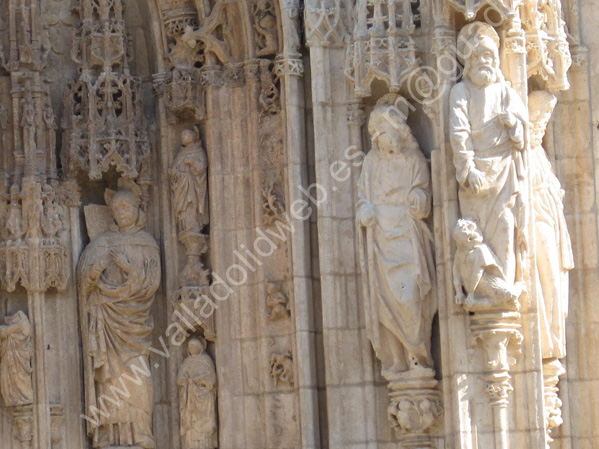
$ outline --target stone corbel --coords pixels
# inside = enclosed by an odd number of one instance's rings
[[[180,118],[184,118],[190,115],[196,123],[206,118],[204,92],[204,87],[198,69],[175,69],[171,72],[156,74],[153,77],[153,85],[155,93],[163,98],[166,106],[170,113],[169,120],[172,124]]]

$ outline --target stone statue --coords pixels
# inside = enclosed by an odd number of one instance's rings
[[[5,318],[6,325],[0,326],[0,387],[5,406],[9,407],[33,404],[32,374],[31,362],[33,350],[31,339],[32,329],[30,322],[24,312],[20,311]]]
[[[454,276],[454,285],[456,292],[456,302],[463,305],[467,310],[472,311],[506,309],[517,310],[519,306],[518,300],[524,288],[524,284],[520,282],[514,285],[507,282],[495,254],[483,241],[483,237],[475,222],[469,219],[461,219],[457,222],[453,235],[456,245],[456,251],[453,270]],[[467,298],[463,293],[464,288],[468,294]]]
[[[207,156],[199,136],[199,131],[196,126],[194,130],[186,129],[181,132],[182,146],[174,161],[170,170],[171,188],[173,195],[173,203],[177,221],[180,232],[200,233],[205,225],[209,223],[209,216],[207,186]]]
[[[360,246],[363,267],[367,267],[368,296],[365,300],[367,329],[374,348],[383,366],[383,376],[389,381],[403,372],[433,367],[430,349],[430,342],[432,321],[437,309],[433,288],[434,274],[431,234],[424,219],[429,216],[431,209],[430,177],[427,162],[403,117],[391,116],[388,112],[393,106],[393,98],[386,96],[381,99],[370,116],[368,127],[372,140],[372,149],[365,158],[358,186],[357,220],[359,225],[366,229],[366,240]]]
[[[464,59],[464,80],[453,87],[450,96],[450,137],[459,188],[459,200],[462,217],[468,217],[476,221],[485,243],[496,257],[497,263],[507,283],[512,285],[521,278],[520,267],[526,245],[524,230],[526,221],[524,192],[521,188],[524,175],[522,151],[526,148],[525,138],[528,119],[527,110],[516,91],[506,82],[499,67],[499,37],[491,25],[475,22],[465,26],[460,32],[458,39],[458,55]]]
[[[87,407],[100,407],[100,398],[108,413],[99,416],[99,425],[90,422],[88,430],[93,439],[93,448],[128,447],[154,448],[152,430],[153,390],[150,376],[141,374],[139,383],[129,381],[126,376],[136,379],[135,371],[143,373],[147,367],[153,324],[150,313],[155,293],[159,285],[161,275],[159,248],[152,236],[145,229],[145,216],[140,209],[140,188],[131,182],[131,187],[126,186],[126,182],[120,182],[118,191],[106,190],[105,198],[116,224],[108,231],[93,239],[83,252],[78,267],[80,301],[87,318],[84,329],[88,343],[84,353],[87,358],[85,375]],[[119,404],[103,400],[102,395],[113,397],[115,389],[123,390],[122,381],[127,387],[130,395],[117,397]]]
[[[543,359],[560,358],[565,357],[566,318],[568,310],[568,271],[574,267],[574,263],[570,238],[564,214],[563,198],[564,194],[559,181],[555,175],[542,144],[543,137],[557,100],[551,93],[544,91],[534,91],[529,96],[530,134],[530,149],[529,168],[533,189],[532,197],[535,235],[535,249],[538,307],[540,317]]]
[[[217,410],[216,406],[217,384],[216,370],[212,359],[206,352],[206,341],[202,338],[191,338],[188,344],[188,357],[184,360],[179,372],[177,383],[179,387],[180,403],[180,430],[183,449],[213,449],[218,446],[217,429]]]
[[[6,225],[8,237],[16,240],[21,238],[24,234],[22,219],[22,208],[20,202],[21,198],[19,186],[17,184],[13,184],[10,188],[7,223]]]

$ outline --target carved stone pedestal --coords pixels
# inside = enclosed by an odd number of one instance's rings
[[[33,407],[30,405],[26,406],[12,407],[12,416],[13,438],[20,443],[21,449],[28,449],[32,448],[33,436]],[[52,449],[58,449],[62,447],[60,444],[63,440],[62,430],[64,426],[64,407],[60,405],[53,405],[50,407],[51,423],[51,439]]]
[[[208,275],[209,271],[205,269],[200,257],[208,251],[208,236],[204,234],[192,232],[180,232],[179,239],[185,247],[187,260],[185,265],[180,274],[180,285],[187,286],[193,285],[198,286],[208,285]]]
[[[434,371],[430,369],[408,371],[404,373],[395,380],[391,381],[388,385],[391,402],[388,409],[388,418],[404,448],[417,449],[429,449],[437,446],[431,437],[431,432],[443,412],[441,395],[438,389],[438,383],[434,376]]]
[[[205,338],[210,341],[214,341],[216,337],[215,322],[215,317],[214,313],[207,313],[214,311],[210,307],[202,308],[208,301],[201,298],[210,298],[210,290],[208,285],[194,287],[194,286],[179,288],[176,293],[175,311],[173,314],[173,321],[181,324],[186,331],[196,332],[198,326],[203,329]]]
[[[562,402],[558,396],[559,390],[557,386],[559,381],[559,377],[565,374],[565,370],[559,359],[549,359],[544,361],[543,366],[544,389],[545,411],[545,426],[547,433],[547,440],[548,446],[553,441],[551,437],[551,431],[560,426],[563,422],[561,411]]]
[[[486,353],[485,374],[483,378],[487,383],[486,389],[493,414],[493,429],[488,429],[495,433],[495,449],[509,449],[508,398],[513,388],[510,382],[510,366],[516,363],[516,359],[510,353],[519,353],[523,337],[520,331],[520,320],[521,316],[518,312],[508,311],[491,311],[475,313],[472,317],[470,326],[473,337],[473,346],[480,344]]]

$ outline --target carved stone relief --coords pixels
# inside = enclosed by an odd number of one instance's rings
[[[179,388],[180,430],[183,449],[215,449],[218,445],[217,422],[217,406],[216,402],[217,390],[217,380],[215,366],[211,358],[206,352],[206,341],[201,338],[194,337],[188,341],[188,356],[183,362],[178,374],[177,383]]]
[[[78,265],[79,296],[84,318],[83,327],[85,361],[86,411],[98,406],[104,395],[111,394],[111,389],[120,388],[124,376],[135,376],[136,372],[147,370],[153,325],[150,313],[155,294],[160,282],[160,256],[158,246],[152,236],[145,229],[145,214],[140,210],[141,190],[136,185],[122,179],[118,191],[106,190],[105,198],[115,223],[91,241],[84,251]],[[139,384],[129,387],[129,397],[121,398],[120,402],[107,404],[108,414],[99,416],[96,422],[88,421],[88,434],[92,437],[93,447],[134,447],[151,448],[155,446],[152,431],[153,392],[151,376],[141,375]]]
[[[271,354],[270,359],[270,372],[275,386],[284,385],[282,386],[293,387],[295,383],[294,376],[294,368],[293,357],[291,351],[282,354],[276,353]]]
[[[256,32],[256,39],[257,49],[256,56],[261,57],[271,57],[276,55],[279,50],[278,27],[277,12],[274,0],[257,0],[252,7],[252,13],[254,22],[253,25]]]
[[[32,370],[31,363],[33,353],[33,347],[31,339],[32,329],[28,317],[20,311],[5,318],[5,325],[0,326],[0,388],[5,406],[13,407],[33,404]]]
[[[268,318],[272,321],[284,320],[290,318],[290,306],[288,298],[283,291],[283,287],[282,283],[275,283],[269,282],[266,286],[266,292],[267,296],[266,300],[266,304],[268,312]]]

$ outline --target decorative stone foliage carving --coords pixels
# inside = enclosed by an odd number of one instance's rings
[[[355,6],[356,18],[354,22],[354,42],[349,46],[346,66],[346,75],[353,81],[356,95],[366,97],[371,95],[371,83],[376,79],[384,80],[392,92],[398,92],[407,75],[417,69],[418,63],[415,52],[415,45],[412,35],[420,19],[418,8],[419,3],[414,4],[409,0],[359,0]]]
[[[5,318],[5,325],[0,326],[0,388],[5,406],[10,407],[29,405],[33,403],[32,369],[31,364],[33,353],[33,346],[31,340],[32,329],[31,324],[23,311],[18,312]]]
[[[145,214],[140,210],[141,190],[131,182],[125,182],[121,177],[119,191],[106,190],[105,197],[115,224],[92,240],[83,253],[78,265],[79,295],[85,319],[83,324],[85,368],[86,408],[91,414],[92,407],[98,407],[102,395],[111,395],[114,388],[122,388],[121,381],[125,375],[135,378],[135,371],[147,372],[149,351],[153,326],[150,313],[155,294],[160,282],[160,258],[158,246],[152,236],[145,229]],[[154,442],[151,428],[153,406],[152,381],[150,375],[140,375],[140,382],[134,385],[129,382],[129,397],[119,397],[119,403],[105,403],[108,412],[99,416],[96,422],[88,421],[88,433],[92,438],[94,447],[115,446],[153,448]]]
[[[372,141],[372,148],[365,158],[358,186],[357,222],[360,227],[360,252],[363,280],[366,327],[377,357],[382,363],[382,375],[388,382],[391,400],[388,412],[390,422],[398,431],[398,436],[407,444],[415,439],[430,441],[428,433],[438,414],[436,410],[440,407],[435,398],[435,412],[429,411],[425,402],[425,412],[419,407],[424,400],[438,395],[432,356],[430,352],[432,321],[437,310],[431,234],[424,219],[429,216],[431,209],[430,175],[426,160],[406,123],[407,110],[394,109],[399,97],[391,94],[380,99],[369,118],[368,128]]]
[[[188,347],[188,356],[183,362],[178,374],[177,383],[179,390],[180,430],[183,449],[214,449],[218,446],[217,419],[217,381],[215,365],[211,358],[206,352],[206,341],[200,337],[194,337],[189,340]]]
[[[433,378],[426,383],[419,379],[412,380],[406,379],[399,382],[394,382],[391,395],[392,399],[388,411],[389,420],[397,435],[402,441],[404,447],[415,448],[428,448],[433,447],[429,434],[438,424],[439,419],[443,413],[441,394],[436,388],[436,382]]]
[[[82,0],[78,8],[81,23],[73,45],[72,57],[80,66],[81,75],[78,80],[71,83],[65,101],[65,112],[63,124],[64,136],[62,155],[66,169],[72,177],[77,169],[83,170],[93,180],[101,179],[103,173],[114,167],[125,177],[133,179],[138,176],[143,161],[149,153],[150,148],[144,123],[139,80],[131,75],[128,62],[130,57],[129,38],[124,28],[122,0]]]
[[[290,387],[294,387],[294,372],[293,357],[291,351],[288,351],[283,354],[272,353],[270,359],[270,368],[271,376],[276,387],[280,384],[286,385]]]

